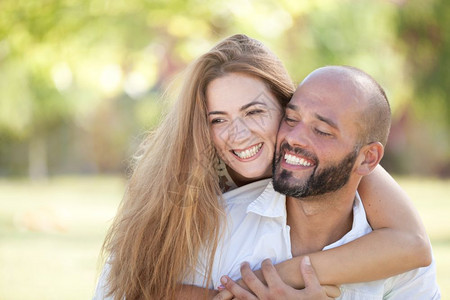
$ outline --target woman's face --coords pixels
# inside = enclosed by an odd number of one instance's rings
[[[209,83],[206,91],[208,116],[213,142],[220,157],[226,164],[230,174],[237,185],[242,185],[253,181],[271,176],[272,162],[278,128],[282,115],[282,107],[262,80],[242,73],[230,73]]]

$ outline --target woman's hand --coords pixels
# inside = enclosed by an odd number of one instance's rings
[[[246,290],[227,276],[222,276],[221,281],[226,289],[213,298],[216,300],[237,299],[244,300],[253,300],[257,299],[268,300],[274,299],[278,300],[285,299],[287,300],[292,299],[333,299],[340,295],[340,290],[334,286],[321,286],[318,280],[314,270],[310,262],[309,257],[305,257],[302,261],[301,266],[301,270],[305,283],[305,288],[301,290],[294,289],[283,282],[269,259],[264,260],[261,265],[261,269],[265,279],[267,286],[257,278],[247,263],[242,264],[241,269],[242,279],[251,291]]]

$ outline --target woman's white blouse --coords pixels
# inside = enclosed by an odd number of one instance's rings
[[[217,289],[220,284],[220,276],[227,275],[236,280],[241,277],[240,270],[241,262],[248,261],[252,269],[259,269],[262,261],[267,258],[271,259],[274,264],[292,258],[289,229],[286,223],[286,213],[285,196],[274,191],[271,178],[255,182],[232,190],[223,194],[227,216],[222,238],[219,242],[212,269],[212,277],[209,283],[205,283],[205,275],[206,257],[201,254],[200,263],[194,275],[184,279],[184,283]]]

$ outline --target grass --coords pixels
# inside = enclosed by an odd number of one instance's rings
[[[103,238],[120,201],[124,188],[124,181],[116,177],[60,177],[41,184],[35,184],[19,180],[0,180],[0,299],[5,300],[28,299],[32,300],[71,299],[91,299],[99,270],[98,257]],[[450,223],[448,217],[450,210],[450,181],[415,178],[398,178],[399,182],[413,199],[424,221],[433,245],[434,254],[437,264],[438,282],[444,299],[450,298]]]
[[[97,266],[99,251],[107,229],[119,203],[124,189],[124,182],[118,178],[78,178],[58,178],[44,184],[35,185],[24,181],[0,181],[0,299],[8,300],[19,299],[91,299],[97,275]]]

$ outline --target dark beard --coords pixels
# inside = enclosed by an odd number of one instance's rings
[[[359,147],[355,147],[353,151],[346,155],[341,161],[334,165],[324,167],[323,169],[318,171],[319,161],[314,155],[300,148],[292,148],[287,144],[282,144],[278,157],[274,156],[273,165],[273,185],[275,190],[280,193],[297,198],[301,198],[320,195],[338,190],[344,186],[348,181],[350,177],[357,155],[359,151]],[[302,155],[316,162],[316,164],[312,174],[305,182],[288,182],[295,180],[291,171],[282,170],[280,174],[277,171],[283,157],[283,149],[288,149],[292,152]]]

